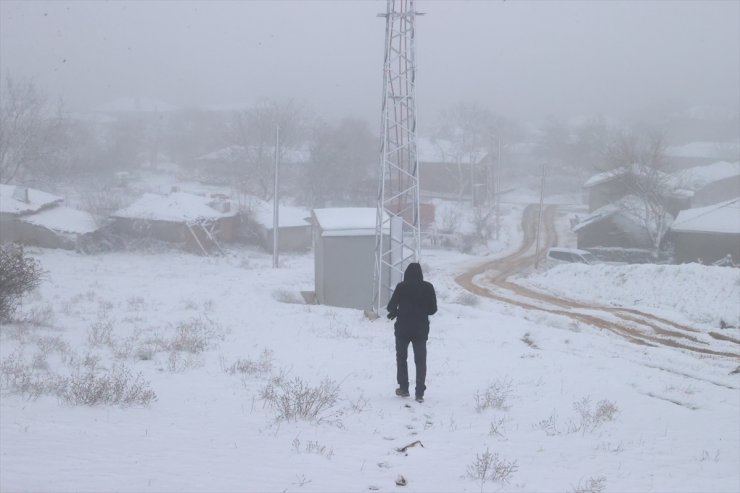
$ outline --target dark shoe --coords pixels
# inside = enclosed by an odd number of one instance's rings
[[[415,398],[416,401],[420,403],[424,402],[424,397],[421,395],[416,395]]]
[[[403,397],[409,397],[410,395],[408,390],[405,390],[401,388],[397,388],[394,393],[398,396]]]

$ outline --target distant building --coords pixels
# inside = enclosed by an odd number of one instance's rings
[[[668,146],[665,151],[665,158],[673,169],[685,169],[690,167],[694,167],[708,165],[723,160],[732,162],[740,159],[740,143],[736,142],[721,142],[697,141],[679,145]]]
[[[730,255],[735,264],[740,264],[740,197],[732,200],[709,206],[689,209],[681,211],[671,227],[669,235],[675,247],[675,257],[678,262],[695,262],[712,263]]]
[[[442,139],[434,139],[419,137],[417,141],[417,158],[419,165],[419,185],[421,193],[430,196],[451,198],[463,196],[470,197],[471,193],[471,180],[476,183],[480,181],[480,177],[473,175],[480,172],[475,168],[487,157],[487,151],[482,148],[469,152],[458,149],[452,142]]]
[[[147,237],[165,241],[184,244],[190,250],[205,254],[218,250],[218,241],[229,241],[234,239],[237,226],[237,212],[229,200],[218,197],[209,197],[183,192],[177,192],[167,195],[145,194],[133,204],[116,212],[112,216],[113,221],[112,227],[115,232],[124,236]]]
[[[650,174],[651,177],[646,179],[656,181],[655,185],[663,189],[659,192],[663,198],[664,205],[671,214],[675,216],[679,211],[689,206],[690,192],[679,187],[673,177],[658,170],[652,170],[636,163],[629,166],[625,166],[594,175],[582,185],[588,195],[589,212],[593,212],[602,207],[615,202],[626,196],[635,194],[641,179]]]
[[[653,248],[653,244],[646,220],[637,213],[642,207],[640,199],[632,195],[628,195],[612,203],[607,204],[595,210],[585,217],[580,219],[571,229],[577,234],[577,248],[582,249],[601,247],[611,247],[626,248],[649,249]]]
[[[230,145],[200,156],[185,163],[185,167],[202,180],[210,183],[227,184],[233,184],[235,177],[246,178],[249,164],[266,160],[271,170],[274,163],[274,147],[267,146],[262,148],[258,146]],[[299,179],[302,167],[310,161],[310,152],[307,147],[295,148],[281,148],[280,165],[280,173],[281,179],[285,184],[294,182]]]
[[[691,192],[690,203],[693,208],[720,203],[740,196],[740,162],[732,162],[721,161],[703,166],[696,166],[673,174],[677,186]]]
[[[50,248],[75,249],[81,240],[95,233],[99,229],[94,216],[85,211],[63,206],[63,198],[38,190],[21,186],[15,186],[0,184],[0,243],[15,243]]]
[[[279,210],[278,243],[278,251],[297,251],[311,249],[312,237],[311,211],[303,208],[280,205]],[[254,228],[261,246],[269,251],[273,251],[274,233],[274,222],[273,218],[274,210],[273,204],[253,198],[247,208],[251,211],[250,217],[254,222],[249,226]]]

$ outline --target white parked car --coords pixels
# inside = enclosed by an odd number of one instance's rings
[[[546,258],[548,267],[551,267],[557,265],[571,263],[578,263],[591,264],[595,262],[593,255],[590,252],[583,250],[571,248],[565,248],[555,247],[548,250]]]

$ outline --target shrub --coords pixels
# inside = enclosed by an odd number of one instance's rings
[[[84,372],[79,372],[65,379],[59,396],[67,403],[74,405],[86,405],[91,406],[99,404],[107,404],[127,406],[132,405],[148,405],[151,401],[156,399],[156,394],[150,387],[149,383],[143,379],[140,373],[134,376],[126,366],[114,366],[109,372],[98,372],[94,369],[90,369]]]
[[[602,493],[605,488],[606,478],[602,476],[595,478],[592,477],[584,482],[579,482],[578,486],[573,488],[572,493]]]
[[[293,380],[275,379],[262,389],[261,398],[271,407],[275,410],[278,420],[291,420],[296,421],[300,419],[321,421],[323,413],[336,404],[340,387],[331,379],[324,379],[319,386],[313,387],[296,376]]]
[[[492,453],[488,449],[482,454],[476,454],[476,459],[468,466],[467,473],[469,478],[481,482],[481,485],[488,481],[496,481],[504,483],[508,483],[513,475],[518,469],[518,465],[516,461],[508,461],[499,457],[498,453]]]
[[[600,400],[592,410],[590,399],[586,396],[580,401],[576,402],[572,405],[578,414],[578,421],[571,421],[569,432],[574,432],[581,431],[583,434],[592,432],[599,428],[602,424],[613,420],[618,410],[617,406],[613,402],[606,400]]]
[[[174,328],[174,334],[168,338],[157,337],[153,342],[162,350],[171,352],[175,351],[188,352],[194,354],[200,353],[208,349],[214,344],[214,339],[223,339],[223,335],[218,325],[206,317],[195,317],[189,320],[179,322]]]
[[[55,377],[45,372],[36,371],[33,364],[29,364],[25,362],[21,353],[16,352],[12,354],[0,363],[0,388],[4,392],[12,394],[18,394],[30,398],[37,398],[42,395],[55,392],[59,385],[59,380]],[[39,362],[35,362],[37,366]]]
[[[38,261],[24,253],[23,246],[11,245],[0,245],[0,321],[9,320],[14,314],[24,294],[34,289],[40,284],[43,272]]]
[[[110,345],[112,342],[113,322],[109,320],[97,320],[90,328],[87,335],[88,343],[93,347],[104,345]]]
[[[511,394],[512,390],[512,383],[510,379],[506,378],[503,380],[499,380],[491,384],[482,392],[478,391],[474,394],[475,406],[476,411],[480,413],[485,410],[490,408],[501,409],[508,409],[507,401]]]
[[[262,375],[271,372],[273,368],[273,353],[271,350],[265,349],[260,356],[260,358],[257,362],[247,359],[240,359],[228,366],[225,366],[222,361],[222,367],[224,371],[232,375],[239,373],[243,375]]]

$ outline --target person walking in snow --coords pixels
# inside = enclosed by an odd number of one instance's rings
[[[418,402],[423,402],[425,387],[427,350],[426,345],[430,328],[428,316],[437,312],[436,294],[434,287],[430,282],[424,281],[420,264],[415,262],[409,264],[405,271],[403,281],[397,284],[387,306],[388,318],[395,321],[394,327],[397,369],[397,381],[399,386],[395,392],[397,396],[409,397],[409,384],[407,358],[409,343],[413,345],[414,360],[416,371],[416,378],[415,397]]]

